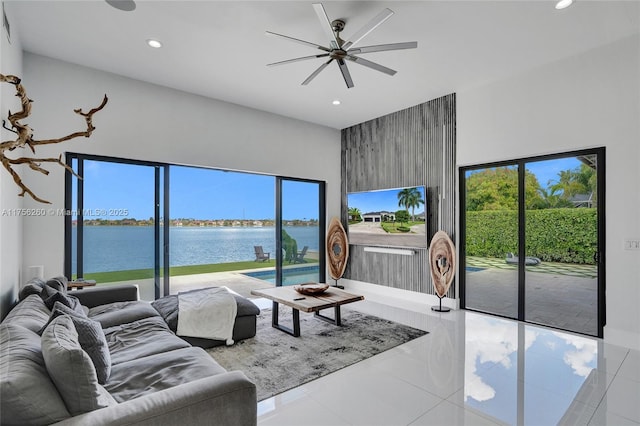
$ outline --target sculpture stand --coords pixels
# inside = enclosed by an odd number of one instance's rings
[[[344,289],[344,286],[338,285],[338,281],[337,279],[333,280],[335,281],[335,284],[332,286],[339,289]]]
[[[442,305],[442,301],[443,297],[439,297],[438,295],[439,301],[439,306],[432,306],[431,309],[432,311],[441,312],[449,312],[451,309],[447,307],[443,307]]]

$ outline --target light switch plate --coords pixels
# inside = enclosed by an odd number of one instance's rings
[[[624,249],[627,250],[640,250],[640,239],[625,239],[624,244]]]

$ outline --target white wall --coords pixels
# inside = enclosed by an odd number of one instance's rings
[[[22,220],[20,216],[11,215],[18,209],[22,207],[22,199],[16,195],[20,192],[9,173],[1,166],[0,175],[0,318],[4,318],[8,311],[12,302],[16,299],[21,277],[20,273],[22,264]],[[3,27],[0,36],[0,74],[22,76],[22,49],[17,34],[13,33],[10,44]],[[3,82],[0,86],[0,117],[6,121],[9,109],[14,112],[20,110],[20,104],[15,96],[15,86]],[[0,136],[2,141],[14,140],[14,133],[1,129]],[[22,153],[15,152],[10,155],[14,158]],[[7,15],[10,22],[11,16]]]
[[[606,146],[606,286],[607,324],[604,331],[606,341],[640,350],[640,251],[624,251],[622,242],[627,238],[640,238],[640,91],[640,38],[636,36],[486,86],[458,92],[457,101],[457,165],[470,165],[601,146]]]
[[[91,137],[72,140],[61,144],[38,147],[37,156],[56,156],[66,151],[190,165],[198,165],[327,181],[327,212],[329,216],[340,215],[340,132],[336,130],[166,88],[32,54],[24,53],[25,82],[29,96],[35,101],[30,121],[37,139],[59,137],[83,128],[84,120],[73,113],[73,109],[80,107],[86,111],[98,105],[106,92],[109,98],[108,106],[94,116],[95,131]],[[24,218],[24,237],[23,266],[44,265],[45,277],[63,272],[64,217],[49,215],[45,217]],[[64,203],[64,173],[61,167],[51,164],[49,177],[25,170],[25,179],[36,193],[52,202],[52,208],[62,208]],[[25,199],[25,207],[44,207],[29,199]]]

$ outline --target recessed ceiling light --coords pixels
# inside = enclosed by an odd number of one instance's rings
[[[106,0],[106,3],[117,9],[124,11],[132,11],[136,9],[136,5],[134,1],[130,0]]]
[[[148,45],[153,48],[160,48],[162,47],[162,43],[160,41],[153,39],[148,39],[147,42]]]
[[[341,101],[336,99],[337,100],[333,100],[332,103],[334,105],[340,105],[341,103]]]
[[[559,10],[564,9],[572,5],[573,1],[574,0],[559,0],[556,5],[555,8]]]

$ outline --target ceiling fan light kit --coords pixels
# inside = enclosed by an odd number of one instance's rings
[[[350,61],[391,76],[397,73],[394,70],[355,55],[375,52],[416,48],[417,42],[407,42],[358,47],[354,47],[358,43],[376,28],[392,16],[394,12],[389,9],[385,9],[354,34],[350,40],[345,41],[339,36],[345,27],[345,21],[338,19],[330,21],[322,4],[316,2],[313,6],[321,25],[329,39],[328,47],[288,36],[268,31],[265,33],[270,36],[275,36],[323,51],[323,53],[286,60],[267,64],[267,66],[274,66],[318,58],[325,60],[316,70],[303,81],[301,85],[307,85],[330,64],[334,61],[336,62],[345,82],[347,88],[353,88],[354,84],[346,61]]]

